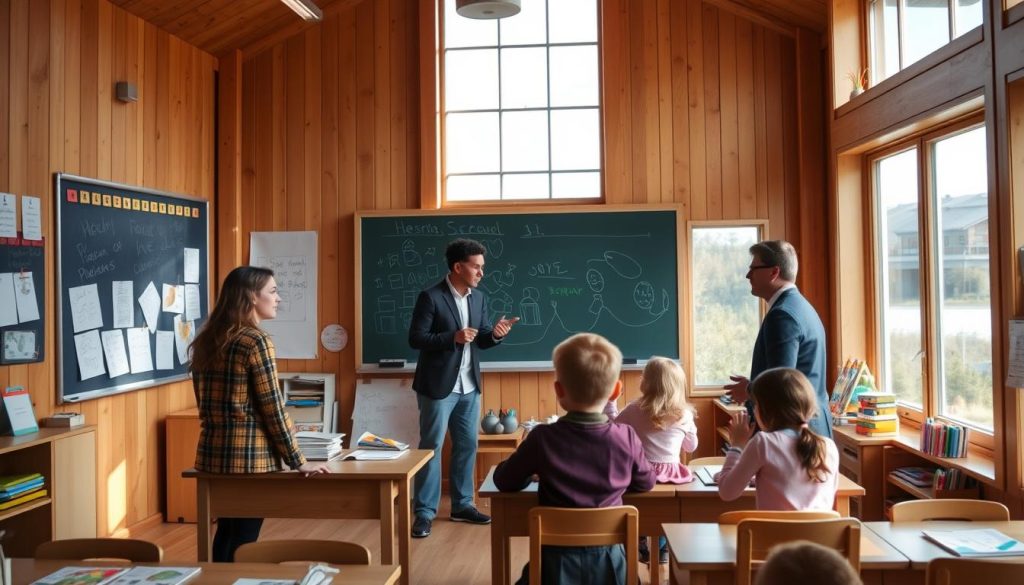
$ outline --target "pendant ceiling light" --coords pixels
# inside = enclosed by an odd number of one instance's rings
[[[497,19],[516,15],[521,11],[521,0],[456,0],[457,13],[463,17],[477,19]]]

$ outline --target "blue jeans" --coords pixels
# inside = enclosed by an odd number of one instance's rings
[[[444,399],[434,399],[418,394],[420,438],[419,449],[433,449],[434,455],[415,477],[414,514],[432,520],[436,515],[441,493],[441,454],[446,430],[450,432],[452,445],[449,483],[453,514],[473,507],[474,481],[474,467],[478,441],[477,428],[480,410],[480,390],[468,394],[452,393]]]

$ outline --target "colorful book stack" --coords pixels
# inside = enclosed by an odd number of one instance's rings
[[[862,393],[875,390],[874,381],[865,360],[855,359],[848,359],[840,371],[830,396],[829,409],[834,419],[848,418],[852,419],[857,417],[857,397]]]
[[[865,392],[859,395],[856,432],[863,435],[872,436],[893,436],[897,434],[898,424],[896,398],[894,394],[885,392]]]
[[[960,470],[955,469],[936,469],[932,486],[937,491],[947,491],[968,489],[976,487],[977,483],[975,479],[968,476]]]
[[[47,490],[43,489],[44,477],[38,473],[29,474],[6,476],[0,476],[0,510],[4,510],[47,496]]]
[[[921,450],[926,453],[940,457],[959,458],[965,457],[967,453],[968,437],[969,432],[967,427],[950,423],[938,422],[929,417],[923,425],[921,435]]]

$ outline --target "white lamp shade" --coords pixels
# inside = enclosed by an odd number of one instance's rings
[[[477,19],[497,19],[517,15],[521,9],[521,0],[457,0],[457,13],[463,17]]]

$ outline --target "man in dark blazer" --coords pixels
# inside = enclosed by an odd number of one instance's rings
[[[480,410],[481,385],[479,351],[494,347],[507,335],[518,318],[500,318],[492,328],[484,295],[476,289],[483,277],[485,247],[473,240],[457,239],[449,244],[445,253],[449,272],[443,280],[419,294],[410,323],[409,345],[420,351],[413,383],[419,409],[420,449],[432,449],[435,455],[415,476],[413,537],[422,538],[429,536],[441,495],[441,455],[445,432],[450,432],[452,444],[450,472],[451,520],[479,524],[490,524],[490,517],[479,512],[473,505],[474,485],[474,467],[477,449],[477,432]]]
[[[749,380],[742,376],[730,376],[734,383],[725,386],[736,402],[745,402],[753,421],[753,406],[747,391],[748,382],[765,370],[778,367],[796,368],[807,377],[815,391],[818,404],[818,414],[808,422],[809,427],[820,436],[833,437],[826,387],[826,343],[823,325],[813,306],[802,296],[794,284],[798,269],[798,261],[795,248],[784,240],[759,242],[749,249],[752,259],[746,277],[751,285],[751,294],[765,300],[769,308],[763,320],[754,346]]]

